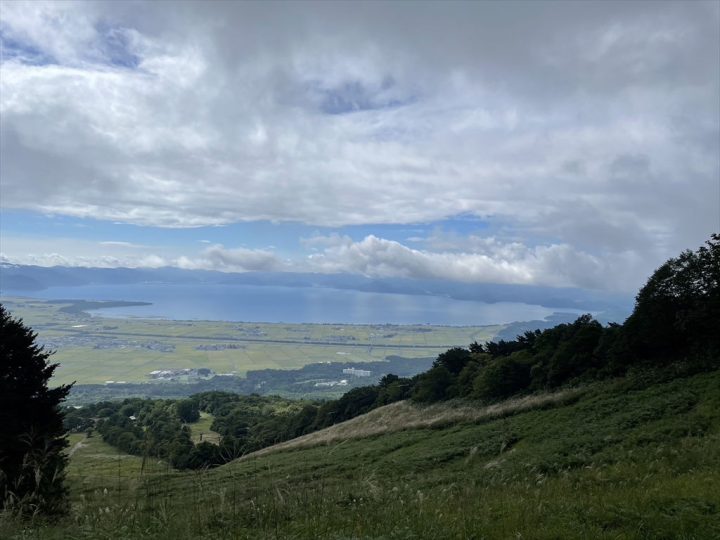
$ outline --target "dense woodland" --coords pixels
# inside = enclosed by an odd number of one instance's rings
[[[68,411],[65,423],[70,430],[79,431],[96,429],[107,442],[131,454],[167,459],[176,468],[198,468],[218,465],[246,453],[344,421],[386,404],[405,399],[426,403],[462,398],[485,404],[522,394],[546,391],[636,372],[652,376],[674,377],[714,369],[720,365],[720,235],[713,235],[706,245],[695,251],[686,251],[662,265],[638,293],[633,314],[622,324],[602,325],[587,314],[572,322],[541,331],[528,331],[513,340],[472,344],[467,348],[453,348],[438,356],[428,371],[410,378],[387,375],[376,385],[355,388],[336,400],[321,402],[290,401],[275,397],[245,396],[221,392],[205,392],[180,401],[130,399],[117,403],[107,402]],[[219,446],[208,443],[193,444],[187,424],[196,420],[201,410],[216,417],[211,429],[223,435]]]

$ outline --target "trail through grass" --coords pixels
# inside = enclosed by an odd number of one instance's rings
[[[213,444],[219,444],[221,438],[220,434],[211,430],[211,426],[215,418],[211,414],[204,412],[200,412],[200,418],[198,421],[188,425],[191,429],[192,439],[194,443],[205,442],[209,442]]]

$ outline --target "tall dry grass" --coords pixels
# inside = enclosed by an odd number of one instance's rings
[[[434,428],[463,423],[473,423],[505,417],[533,409],[550,407],[565,404],[580,397],[582,389],[568,389],[552,393],[526,396],[490,405],[480,406],[471,402],[455,400],[428,405],[420,405],[407,400],[398,402],[375,409],[366,414],[303,436],[268,447],[239,458],[241,460],[252,458],[282,450],[304,448],[341,442],[345,440],[365,438],[404,430]]]

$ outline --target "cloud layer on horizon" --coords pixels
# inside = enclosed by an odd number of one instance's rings
[[[65,254],[54,253],[43,242],[27,248],[33,250],[22,256],[9,256],[0,252],[0,262],[42,266],[63,266],[149,268],[174,267],[190,270],[208,270],[226,272],[282,272],[349,273],[378,278],[395,277],[417,279],[433,279],[472,283],[525,284],[596,289],[608,288],[608,283],[626,283],[629,272],[636,274],[639,280],[643,261],[628,254],[622,262],[602,260],[592,254],[577,251],[568,245],[558,244],[531,248],[519,242],[503,243],[494,238],[474,238],[472,251],[459,251],[450,247],[442,251],[411,248],[399,242],[370,235],[359,241],[354,241],[348,236],[330,235],[307,238],[302,242],[313,251],[305,257],[283,258],[272,249],[227,248],[219,244],[209,245],[196,254],[175,256],[159,255],[152,247],[120,246],[124,242],[77,243],[66,244]],[[102,254],[102,248],[108,245],[123,249],[123,254]],[[633,290],[622,286],[610,287],[621,292]]]
[[[283,270],[296,268],[449,279],[611,287],[619,280],[636,282],[663,259],[700,243],[720,227],[719,103],[720,81],[720,10],[714,2],[532,2],[410,5],[399,3],[286,3],[281,11],[259,3],[179,3],[169,9],[167,3],[71,2],[3,2],[2,36],[0,203],[2,207],[160,227],[220,226],[240,221],[293,221],[325,227],[385,223],[429,223],[460,214],[479,216],[495,227],[487,237],[423,238],[417,247],[375,236],[323,246],[304,260],[253,248],[212,246],[199,254],[108,255],[107,264],[184,265],[224,270]]]

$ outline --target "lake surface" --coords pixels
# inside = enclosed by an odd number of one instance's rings
[[[193,320],[306,323],[385,324],[418,324],[472,326],[500,324],[518,321],[542,319],[556,311],[575,312],[571,310],[519,303],[487,303],[475,301],[463,301],[445,297],[363,292],[325,288],[304,288],[269,286],[210,284],[154,284],[98,285],[74,287],[54,287],[31,294],[36,298],[49,299],[118,300],[151,302],[151,305],[100,309],[93,313],[110,317],[130,317]]]

